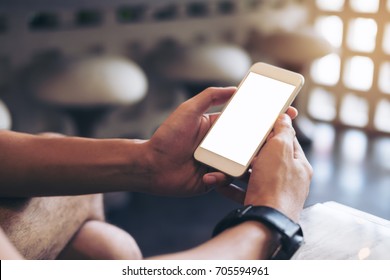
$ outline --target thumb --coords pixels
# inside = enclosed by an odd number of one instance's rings
[[[200,93],[186,102],[191,102],[193,110],[195,110],[197,114],[202,114],[208,110],[211,106],[221,105],[225,103],[229,100],[236,90],[236,87],[226,87],[224,88],[210,87]]]

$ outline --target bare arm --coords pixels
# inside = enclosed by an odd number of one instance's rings
[[[279,245],[279,238],[277,234],[269,230],[268,228],[261,224],[256,222],[246,222],[223,232],[214,238],[192,249],[186,251],[170,254],[153,257],[149,259],[231,259],[265,259],[269,258]]]
[[[150,183],[150,178],[149,168],[146,164],[148,154],[144,152],[145,148],[144,142],[135,140],[124,140],[120,139],[102,140],[73,137],[58,137],[38,136],[8,131],[1,131],[0,136],[0,196],[15,196],[19,197],[57,195],[69,195],[95,193],[111,191],[130,190],[131,186],[137,186],[142,187]],[[40,186],[38,188],[32,186]]]
[[[0,131],[0,196],[41,196],[87,194],[114,191],[135,191],[166,195],[190,195],[203,193],[210,189],[201,179],[207,170],[195,162],[192,155],[196,147],[211,125],[211,118],[203,114],[210,106],[224,104],[234,92],[236,88],[210,88],[184,103],[164,122],[149,141],[119,139],[110,139],[104,140],[73,137],[58,137],[38,136],[8,131]]]

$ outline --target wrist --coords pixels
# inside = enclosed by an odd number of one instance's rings
[[[295,201],[291,201],[291,199],[284,200],[275,196],[268,196],[263,194],[255,197],[255,199],[251,199],[251,197],[247,195],[244,202],[244,205],[265,206],[272,208],[282,213],[295,222],[298,222],[299,220],[300,211],[302,210],[302,206],[298,206],[296,202]]]
[[[235,210],[230,213],[216,225],[213,234],[214,237],[227,229],[249,221],[258,222],[268,227],[271,231],[275,231],[279,234],[281,239],[280,245],[273,257],[274,258],[290,259],[303,242],[303,232],[299,225],[277,210],[266,206],[257,206],[249,205]]]
[[[281,246],[281,237],[279,233],[266,225],[258,222],[249,220],[242,223],[235,227],[240,231],[240,235],[244,240],[247,244],[246,246],[255,247],[253,258],[258,259],[270,259],[275,251]],[[257,249],[261,247],[261,250]]]
[[[124,150],[126,151],[126,158],[124,166],[124,174],[126,174],[126,178],[124,181],[124,186],[127,190],[132,189],[129,191],[144,192],[142,193],[149,192],[149,188],[153,185],[154,178],[156,173],[151,155],[150,149],[148,144],[148,140],[127,140],[127,146]]]

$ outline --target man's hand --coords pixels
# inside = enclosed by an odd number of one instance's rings
[[[230,178],[224,174],[220,172],[212,172],[204,175],[203,180],[208,185],[215,185],[217,192],[239,203],[244,203],[246,192],[241,188],[231,183],[233,178]],[[298,116],[298,111],[293,107],[289,107],[285,113],[293,120]],[[248,171],[247,173],[243,175],[240,179],[244,182],[248,182],[250,173],[249,175]],[[269,139],[274,135],[274,131],[271,132],[267,139]]]
[[[273,132],[260,152],[253,162],[252,167],[252,172],[245,198],[244,204],[262,205],[271,207],[280,211],[294,220],[298,221],[300,213],[308,194],[310,182],[312,174],[312,168],[306,158],[302,149],[295,136],[295,132],[291,124],[291,118],[285,114],[280,116],[275,124]]]
[[[168,195],[192,195],[206,192],[211,189],[210,184],[205,184],[201,178],[208,172],[206,167],[196,162],[193,157],[194,151],[217,117],[217,115],[209,115],[205,113],[210,107],[223,104],[227,102],[236,90],[235,86],[226,88],[209,88],[180,105],[172,115],[163,123],[152,137],[147,143],[150,156],[149,160],[152,167],[153,185],[149,191],[155,194]]]

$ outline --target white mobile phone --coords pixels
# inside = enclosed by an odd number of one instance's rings
[[[196,160],[231,176],[236,177],[243,175],[248,168],[251,162],[265,141],[279,115],[287,110],[302,87],[304,83],[304,78],[300,74],[267,64],[263,63],[256,63],[250,69],[234,94],[223,110],[221,114],[195,151],[193,156]]]

